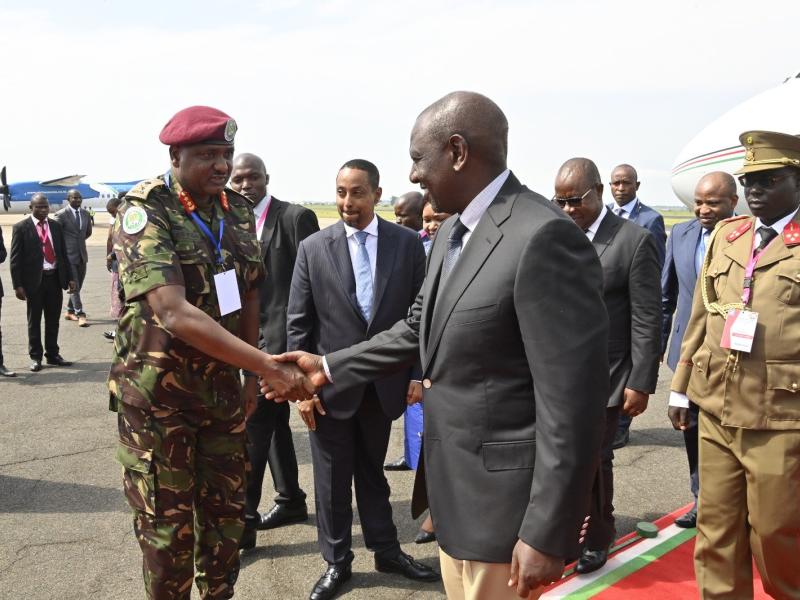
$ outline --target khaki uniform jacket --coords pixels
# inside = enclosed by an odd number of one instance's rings
[[[759,315],[751,353],[737,353],[720,347],[725,320],[721,314],[707,312],[702,297],[703,278],[699,278],[694,294],[692,312],[681,349],[681,356],[672,381],[672,390],[684,393],[704,410],[718,418],[723,425],[757,430],[781,430],[800,429],[800,245],[788,244],[784,235],[775,238],[762,254],[754,271],[750,308]],[[719,223],[705,260],[708,300],[722,305],[741,302],[745,271],[752,252],[755,223],[754,217],[739,217]],[[737,236],[731,235],[749,222],[751,228]],[[792,222],[800,223],[798,212]]]

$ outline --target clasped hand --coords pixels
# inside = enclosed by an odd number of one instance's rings
[[[281,360],[278,356],[270,357],[268,365],[259,373],[261,391],[270,399],[278,401],[293,400],[305,400],[313,397],[317,388],[312,379],[306,375],[301,367],[289,361]]]
[[[304,389],[310,392],[305,396],[289,393],[295,389],[290,387],[288,392],[268,378],[261,378],[261,391],[267,399],[278,402],[310,399],[317,390],[329,382],[324,370],[322,357],[302,351],[293,351],[272,357],[279,367],[289,369],[294,372],[298,372],[305,382]]]

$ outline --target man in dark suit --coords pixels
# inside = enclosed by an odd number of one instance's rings
[[[260,287],[260,327],[259,348],[272,355],[286,352],[286,314],[292,274],[300,241],[320,230],[314,211],[278,199],[268,193],[269,174],[262,159],[256,155],[244,153],[235,158],[230,183],[231,188],[245,196],[253,204],[256,223],[256,230],[267,274]],[[245,530],[239,546],[244,549],[255,547],[257,530],[270,529],[307,520],[306,494],[299,486],[297,460],[289,423],[290,413],[288,404],[276,404],[259,395],[254,412],[247,418],[248,451],[251,467],[246,489]],[[277,496],[273,507],[263,515],[258,512],[264,476],[268,463]],[[255,380],[246,383],[255,391]]]
[[[300,353],[286,355],[283,360],[295,360],[319,386],[330,379],[340,391],[406,367],[421,359],[425,403],[424,468],[427,496],[439,543],[443,580],[449,598],[536,598],[543,586],[561,577],[565,558],[576,555],[599,459],[604,413],[609,391],[607,351],[609,322],[602,301],[602,273],[597,255],[586,237],[556,205],[523,186],[506,167],[508,123],[500,108],[488,98],[472,92],[454,92],[434,103],[419,116],[410,136],[411,181],[426,189],[437,212],[459,213],[441,225],[431,248],[426,279],[408,318],[363,343],[321,357]],[[415,491],[417,508],[423,507],[425,486],[419,478]]]
[[[32,360],[30,371],[41,371],[43,355],[48,365],[67,366],[72,364],[60,355],[58,343],[59,318],[64,289],[75,290],[75,283],[71,278],[63,232],[57,222],[48,218],[49,203],[44,193],[36,193],[30,203],[31,215],[13,226],[10,256],[10,267],[12,283],[17,298],[27,302],[29,353]],[[43,312],[45,321],[45,337],[43,350],[41,336],[41,320]]]
[[[718,171],[706,174],[699,181],[695,189],[695,204],[694,211],[697,218],[674,226],[667,242],[666,257],[661,279],[662,293],[662,354],[666,352],[666,362],[674,372],[679,359],[682,340],[690,317],[695,286],[709,242],[711,233],[718,222],[732,216],[738,199],[735,181],[728,173]],[[685,528],[695,527],[697,519],[697,499],[699,491],[698,462],[698,406],[691,401],[688,408],[673,406],[668,407],[668,415],[674,428],[683,432],[690,474],[690,487],[696,503],[687,513],[676,519],[675,524]]]
[[[84,327],[88,326],[86,314],[84,310],[80,294],[86,274],[88,259],[86,240],[92,235],[92,216],[85,209],[81,208],[82,196],[77,189],[68,190],[67,197],[68,205],[55,213],[54,218],[61,226],[64,236],[71,277],[76,283],[75,290],[70,292],[67,308],[64,319],[72,321],[77,321],[79,326]]]
[[[610,185],[615,202],[608,206],[616,215],[640,225],[652,233],[656,243],[660,265],[664,265],[666,234],[663,218],[657,211],[645,205],[638,199],[637,194],[640,184],[636,170],[632,165],[622,164],[612,169]],[[614,449],[621,448],[628,444],[631,419],[628,415],[622,414],[619,419],[619,425],[613,444]]]
[[[300,246],[291,285],[287,318],[288,348],[322,354],[350,346],[384,330],[406,315],[424,279],[425,255],[417,233],[377,217],[373,211],[381,195],[378,170],[372,162],[356,159],[343,164],[336,177],[336,201],[341,221],[305,239]],[[399,573],[414,580],[439,580],[436,572],[401,551],[392,517],[389,487],[382,470],[388,446],[391,422],[404,412],[410,369],[406,370],[341,388],[335,385],[322,390],[318,398],[301,404],[301,413],[310,430],[320,550],[329,567],[311,592],[311,600],[331,598],[351,575],[352,488],[354,484],[365,545],[375,553],[375,568],[380,571]]]
[[[0,376],[9,377],[15,377],[16,373],[6,368],[4,364],[4,360],[2,350],[2,331],[0,328]],[[5,261],[7,254],[3,239],[2,229],[0,227],[0,264]],[[2,305],[3,291],[2,280],[0,280],[0,316],[2,312]]]
[[[603,269],[603,301],[609,316],[609,343],[608,350],[611,393],[607,405],[602,447],[601,467],[594,485],[590,524],[585,546],[576,567],[577,573],[587,573],[597,570],[606,563],[609,548],[615,537],[613,494],[612,447],[620,412],[634,418],[646,409],[649,395],[656,389],[660,352],[660,268],[655,241],[646,230],[612,213],[602,202],[603,185],[596,164],[587,158],[572,158],[562,166],[556,178],[554,200],[586,234],[597,252]]]

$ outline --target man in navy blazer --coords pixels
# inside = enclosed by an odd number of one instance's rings
[[[660,266],[664,265],[666,237],[665,227],[663,218],[659,212],[643,204],[638,198],[637,194],[640,184],[636,170],[632,165],[622,164],[615,167],[612,171],[610,181],[610,186],[615,202],[607,206],[616,215],[633,222],[649,231],[654,236]],[[630,416],[622,414],[619,420],[618,429],[613,444],[614,449],[622,448],[628,443],[631,420]]]
[[[666,355],[666,363],[674,371],[679,359],[682,340],[691,312],[694,290],[711,233],[718,221],[731,217],[737,202],[737,189],[733,176],[720,171],[705,174],[695,188],[695,204],[694,211],[697,218],[674,226],[667,242],[665,263],[662,272],[662,350]],[[681,527],[690,528],[696,525],[697,508],[696,503],[699,487],[698,470],[698,452],[697,405],[691,402],[689,408],[669,407],[668,414],[674,428],[683,431],[690,473],[691,490],[695,498],[695,506],[688,512],[675,520],[675,524]]]
[[[336,178],[336,203],[342,220],[306,238],[300,244],[292,278],[287,315],[287,349],[326,354],[363,341],[405,318],[419,291],[425,275],[425,253],[416,232],[376,217],[374,207],[381,195],[378,170],[371,162],[359,159],[345,162]],[[301,414],[310,431],[319,546],[328,567],[311,592],[310,600],[332,599],[351,574],[352,489],[354,485],[365,546],[374,552],[376,571],[394,572],[416,580],[431,581],[440,579],[437,573],[401,551],[389,501],[390,489],[383,472],[392,421],[403,414],[410,375],[410,367],[394,373],[366,380],[355,386],[343,387],[336,383],[321,390],[318,397],[300,404]]]

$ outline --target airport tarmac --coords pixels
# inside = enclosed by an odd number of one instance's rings
[[[37,374],[28,372],[25,305],[13,296],[7,262],[0,267],[5,293],[2,310],[3,348],[6,366],[18,372],[17,379],[0,378],[0,596],[5,598],[99,600],[143,598],[140,552],[132,530],[131,516],[121,491],[121,468],[113,459],[116,438],[116,416],[107,410],[108,398],[105,383],[112,345],[101,334],[115,325],[108,315],[111,278],[104,268],[105,221],[99,223],[89,249],[89,270],[82,294],[91,326],[83,329],[62,319],[59,340],[63,357],[76,363],[70,368],[45,368]],[[688,475],[681,434],[671,429],[665,414],[670,371],[662,366],[659,388],[646,413],[635,420],[629,445],[616,453],[616,501],[619,536],[631,531],[639,520],[652,520],[689,502]],[[292,423],[302,486],[309,495],[309,522],[259,533],[257,548],[243,556],[236,597],[249,600],[306,598],[325,567],[317,550],[310,451],[305,428],[293,409]],[[441,584],[421,584],[375,571],[356,519],[353,538],[355,557],[353,577],[340,597],[349,599],[444,598]],[[419,525],[410,519],[413,472],[388,473],[394,515],[403,549],[429,565],[438,565],[436,544],[416,545],[412,541]],[[388,456],[389,460],[402,455],[402,419],[394,423]],[[10,224],[23,217],[3,216],[5,247],[10,248]],[[266,478],[262,510],[269,510],[273,493],[271,480]]]

